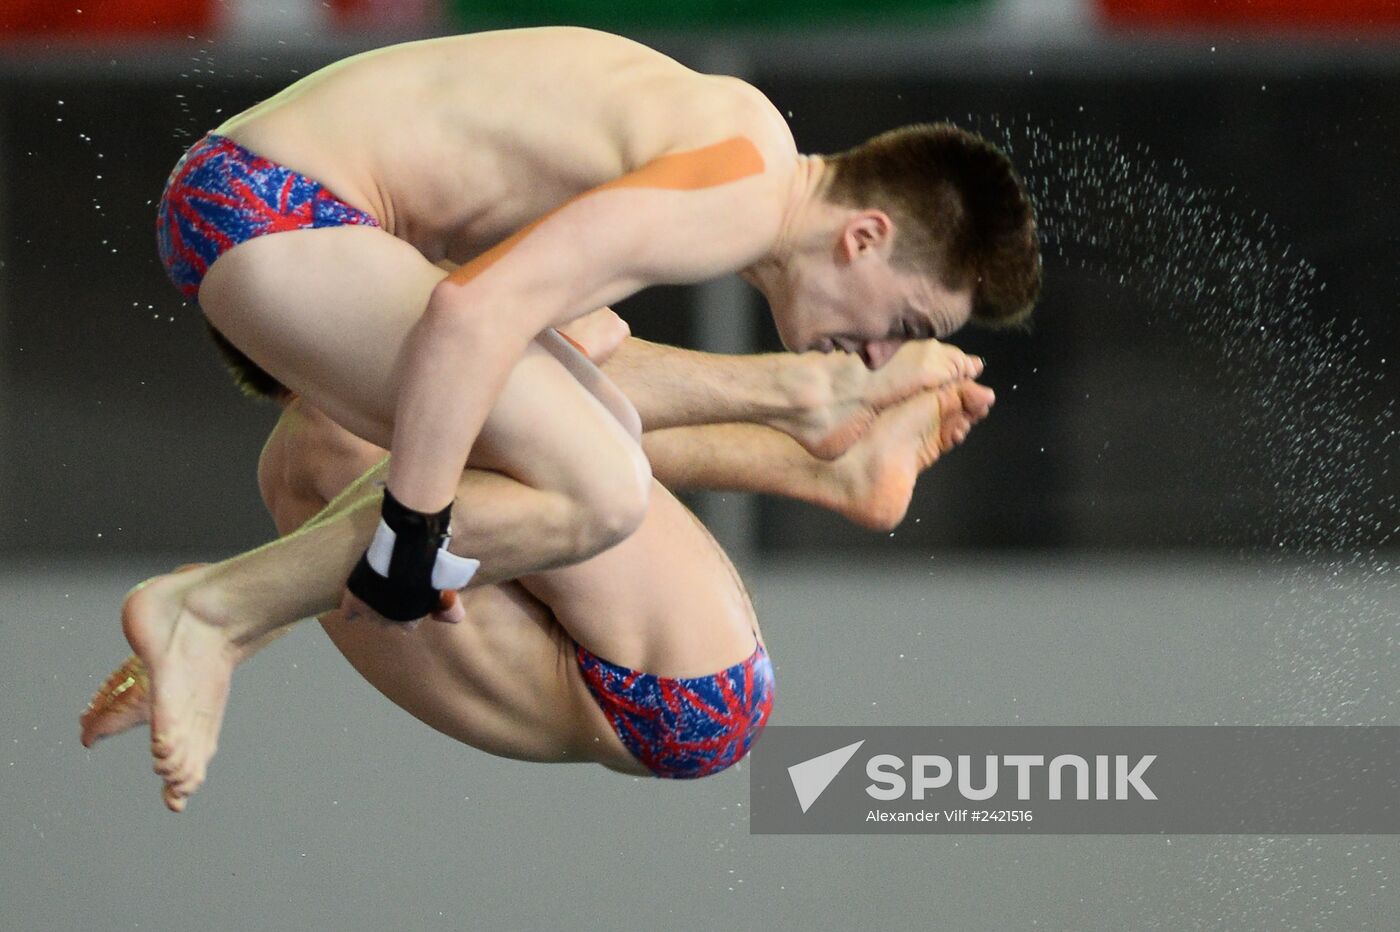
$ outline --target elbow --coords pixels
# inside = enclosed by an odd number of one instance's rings
[[[430,332],[435,336],[444,336],[480,325],[479,316],[471,314],[466,288],[446,278],[433,287],[423,314],[419,321],[419,329]]]
[[[416,327],[416,344],[421,352],[440,345],[463,346],[490,346],[499,351],[508,351],[514,343],[517,355],[522,353],[531,336],[525,321],[516,319],[522,315],[500,314],[498,302],[483,298],[479,289],[444,279],[433,288],[424,311]]]

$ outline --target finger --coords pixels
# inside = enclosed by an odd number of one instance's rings
[[[442,593],[439,610],[432,615],[434,619],[440,622],[452,624],[460,623],[465,617],[465,610],[457,592],[451,590]]]

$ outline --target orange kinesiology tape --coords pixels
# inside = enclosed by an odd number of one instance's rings
[[[465,283],[483,273],[508,253],[537,227],[574,202],[602,191],[621,188],[643,188],[667,190],[698,190],[722,185],[763,173],[765,166],[762,156],[751,140],[743,136],[735,136],[721,142],[697,149],[660,156],[634,171],[575,196],[453,272],[448,279],[456,283]]]
[[[589,356],[588,352],[583,345],[558,328],[553,328],[556,333],[587,358]]]

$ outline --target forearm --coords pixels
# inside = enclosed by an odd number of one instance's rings
[[[604,372],[636,406],[645,431],[692,425],[738,422],[765,424],[798,418],[826,399],[822,389],[828,380],[818,353],[799,355],[785,353],[733,356],[690,351],[628,337],[602,366]]]
[[[485,312],[474,317],[456,309],[438,307],[436,298],[408,336],[396,406],[388,489],[406,507],[422,513],[436,513],[451,503],[467,458],[511,371],[523,353],[530,338],[517,332],[519,328],[493,321]]]

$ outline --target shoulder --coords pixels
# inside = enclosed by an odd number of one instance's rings
[[[297,400],[287,406],[264,447],[258,469],[258,480],[264,503],[282,534],[298,527],[317,512],[368,468],[384,456],[384,451],[354,436],[317,409]]]
[[[792,163],[797,154],[795,140],[786,121],[773,103],[756,87],[738,78],[724,75],[703,75],[704,81],[695,91],[703,101],[703,111],[717,114],[727,132],[749,138],[764,156],[782,164]]]

